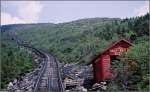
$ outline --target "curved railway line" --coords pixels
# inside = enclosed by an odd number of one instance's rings
[[[42,57],[44,61],[43,61],[41,70],[40,70],[36,83],[35,81],[33,92],[64,92],[64,89],[61,77],[59,66],[59,64],[56,58],[53,56],[49,54],[39,50],[30,46],[26,45],[22,45],[24,44],[21,45],[31,50],[37,54],[38,55]]]
[[[48,53],[41,50],[35,48],[29,45],[24,43],[24,41],[20,40],[15,34],[15,33],[10,32],[9,36],[11,36],[13,40],[15,40],[18,45],[26,48],[33,52],[40,57],[43,58],[42,66],[38,74],[38,76],[34,84],[33,88],[33,92],[64,92],[64,87],[63,85],[61,76],[59,67],[59,63],[57,59],[55,57]]]

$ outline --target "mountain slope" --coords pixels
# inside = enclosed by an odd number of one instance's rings
[[[64,63],[73,63],[71,62],[85,63],[90,62],[93,57],[100,52],[110,44],[113,42],[118,40],[122,38],[132,41],[134,46],[132,46],[130,51],[125,54],[126,57],[130,57],[131,59],[135,60],[138,65],[138,67],[133,71],[129,71],[129,74],[125,74],[125,72],[121,72],[121,70],[123,71],[122,67],[116,62],[116,66],[119,72],[120,77],[115,81],[117,85],[114,85],[110,86],[110,90],[113,90],[113,88],[114,87],[118,86],[118,88],[114,89],[116,91],[122,91],[123,87],[123,86],[119,84],[125,81],[130,82],[128,86],[130,89],[127,90],[133,90],[134,88],[138,88],[139,92],[142,92],[139,90],[148,90],[149,82],[149,70],[149,65],[148,67],[149,59],[149,46],[150,48],[149,41],[149,14],[139,17],[129,18],[125,19],[111,18],[97,18],[83,19],[75,21],[65,23],[55,24],[35,24],[21,25],[23,24],[16,25],[12,25],[2,26],[2,31],[8,32],[7,31],[7,30],[12,31],[19,37],[25,41],[25,42],[30,44],[37,48],[39,48],[47,51],[55,55],[59,60],[60,61]],[[125,80],[124,76],[128,78]],[[122,64],[122,62],[118,61],[118,62]]]
[[[33,64],[31,55],[25,50],[18,48],[17,44],[12,40],[9,36],[7,32],[1,32],[1,38],[0,36],[1,40],[1,72],[0,70],[1,76],[1,80],[0,84],[2,89],[7,87],[7,85],[8,83],[16,78],[17,78],[21,75],[27,72],[31,71],[32,67],[33,69]]]
[[[43,24],[21,25],[23,26],[17,25],[11,25],[17,34],[27,42],[33,45],[38,48],[43,48],[41,49],[47,50],[55,55],[63,62],[86,62],[90,61],[90,59],[88,60],[84,59],[89,56],[90,57],[96,54],[106,47],[107,47],[107,45],[116,40],[122,38],[130,39],[134,41],[135,40],[141,37],[147,36],[146,37],[143,39],[148,39],[147,37],[148,35],[149,37],[148,26],[148,18],[149,14],[146,15],[142,17],[140,17],[125,19],[122,20],[117,18],[97,18],[83,19],[75,21],[65,23],[55,24]],[[12,30],[11,27],[10,30]],[[143,33],[140,32],[142,31]]]

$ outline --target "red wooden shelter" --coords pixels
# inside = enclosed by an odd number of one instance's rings
[[[127,51],[130,46],[132,46],[132,44],[126,40],[122,39],[118,41],[113,44],[109,47],[107,48],[101,53],[95,57],[92,61],[93,68],[94,78],[95,82],[98,82],[111,79],[113,76],[113,74],[111,68],[111,58],[114,56],[118,56],[122,53]]]

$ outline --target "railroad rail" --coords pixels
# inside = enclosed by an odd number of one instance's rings
[[[44,61],[43,60],[43,64],[39,74],[37,80],[34,85],[34,89],[33,92],[64,92],[64,88],[61,77],[59,66],[58,60],[53,56],[49,54],[37,49],[32,47],[25,44],[22,44],[22,46],[27,48],[31,50],[37,54],[38,55],[42,57]]]
[[[32,46],[31,46],[18,38],[14,33],[9,36],[12,36],[13,40],[15,40],[19,46],[25,47],[26,48],[38,55],[39,57],[43,58],[42,66],[39,73],[38,72],[38,76],[34,84],[33,91],[34,92],[64,92],[64,87],[63,85],[61,76],[59,66],[58,60],[53,56],[50,54],[46,52],[45,52],[42,50],[37,49]]]

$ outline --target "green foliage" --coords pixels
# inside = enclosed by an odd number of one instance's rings
[[[120,57],[119,57],[112,62],[113,70],[117,73],[117,77],[113,80],[111,82],[109,86],[111,87],[108,89],[113,90],[127,90],[129,91],[148,92],[149,88],[149,76],[150,78],[149,69],[149,59],[150,49],[150,45],[148,41],[144,41],[142,42],[140,41],[139,43],[135,44],[129,49],[127,53],[125,53]],[[129,63],[128,59],[132,60],[132,62],[134,62],[132,66]],[[127,60],[122,59],[121,60],[122,56],[128,58]],[[112,86],[112,85],[116,87],[118,88],[116,89],[111,88]]]
[[[126,56],[128,56],[130,58],[134,59],[136,62],[137,60],[137,62],[140,66],[144,74],[150,73],[149,72],[149,60],[150,50],[150,46],[149,42],[142,42],[144,43],[135,44],[134,47],[131,48],[130,51],[129,50]]]
[[[137,71],[138,75],[136,73],[136,75],[141,77],[140,83],[139,87],[144,90],[148,90],[149,88],[149,76],[150,78],[149,69],[149,65],[150,57],[149,59],[150,51],[150,46],[149,42],[145,42],[141,43],[135,44],[135,46],[130,49],[132,50],[128,51],[129,52],[125,55],[128,57],[133,59],[137,62],[139,67]]]
[[[109,85],[107,86],[109,87],[108,90],[109,91],[111,90],[112,92],[115,91],[113,92],[119,91],[123,91],[121,90],[132,92],[132,91],[141,92],[148,92],[149,88],[149,80],[150,76],[149,71],[149,63],[150,45],[148,41],[145,41],[141,42],[140,40],[140,42],[136,44],[129,49],[127,53],[125,53],[120,57],[118,57],[113,60],[112,61],[112,68],[115,74],[117,74],[116,78],[110,81]],[[131,62],[134,62],[132,66],[128,63],[132,61],[127,60],[129,59],[133,61]],[[129,58],[127,59],[122,59],[122,57]]]
[[[9,82],[13,80],[13,79],[18,77],[20,75],[26,72],[28,72],[32,69],[33,65],[32,59],[30,55],[26,53],[28,52],[24,50],[22,50],[18,48],[17,47],[16,43],[11,40],[8,36],[7,33],[3,32],[2,31],[1,39],[2,43],[1,41],[1,88],[5,88],[7,83]]]
[[[133,18],[126,19],[106,18],[99,18],[83,19],[66,23],[54,24],[47,24],[43,25],[37,24],[37,27],[36,25],[32,25],[29,27],[21,27],[17,29],[15,26],[11,29],[15,29],[17,34],[23,39],[30,44],[31,44],[38,48],[41,48],[47,51],[47,50],[57,56],[57,58],[61,61],[66,63],[73,62],[82,62],[86,58],[90,57],[93,58],[93,56],[97,54],[105,48],[111,43],[121,38],[125,38],[130,40],[134,42],[135,44],[137,41],[137,39],[142,38],[148,39],[148,22],[147,22],[149,13],[144,16]],[[86,62],[90,62],[90,58],[89,60],[86,60]],[[142,35],[140,35],[142,30]]]
[[[117,85],[113,84],[111,84],[115,87],[114,92],[119,91],[123,89],[122,83],[127,80],[132,83],[130,83],[133,89],[134,88],[140,88],[137,90],[144,90],[148,89],[147,84],[148,86],[147,80],[148,82],[149,72],[149,61],[149,47],[148,43],[149,39],[149,13],[145,15],[138,17],[122,19],[114,18],[95,18],[83,19],[66,23],[54,24],[41,24],[17,25],[3,26],[2,28],[5,30],[15,30],[16,34],[21,38],[30,44],[32,44],[34,47],[42,49],[47,51],[51,53],[56,56],[59,60],[65,63],[77,62],[82,63],[86,63],[91,61],[91,59],[105,48],[107,48],[109,44],[122,38],[132,41],[135,46],[131,48],[130,52],[128,52],[127,56],[136,60],[140,66],[134,71],[127,73],[123,72],[125,71],[120,71],[126,69],[126,62],[122,63],[119,61],[115,61],[115,62],[117,66],[114,66],[116,70],[120,72],[120,75],[116,81],[118,83]],[[14,53],[10,51],[8,55]],[[110,90],[112,90],[112,87],[110,87]],[[135,85],[133,84],[138,84],[139,85]]]

